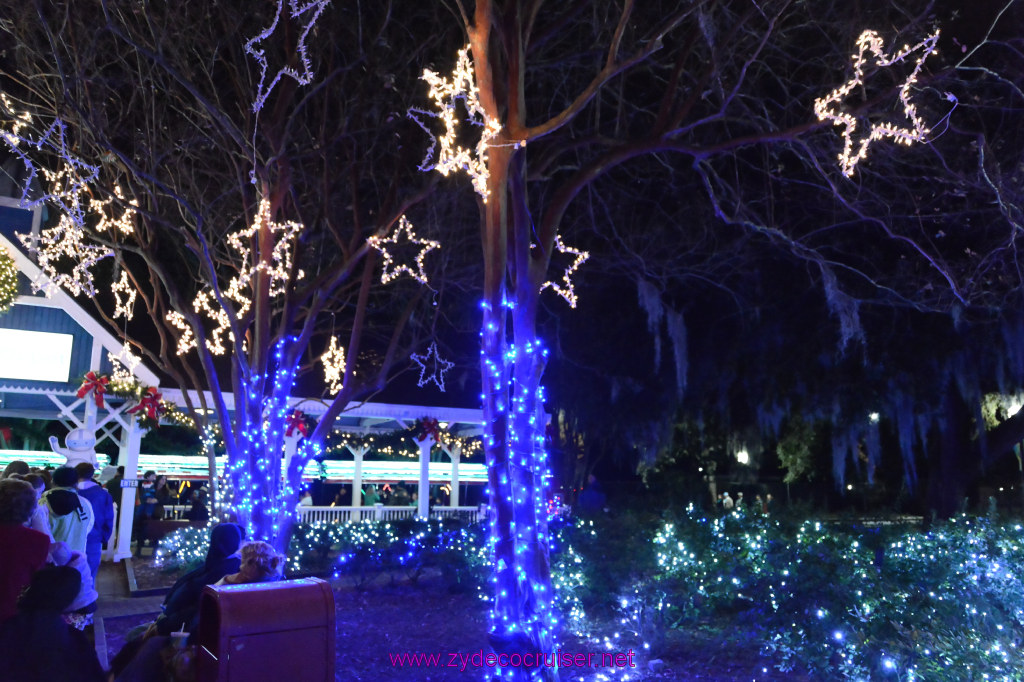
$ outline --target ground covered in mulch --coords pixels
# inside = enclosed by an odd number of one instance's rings
[[[356,588],[350,579],[342,578],[332,580],[336,602],[336,680],[452,682],[483,679],[484,669],[475,665],[489,651],[486,637],[489,606],[474,592],[450,593],[439,576],[426,575],[413,582],[403,575],[384,574]],[[611,668],[561,668],[560,679],[566,682],[595,681],[604,673],[614,679],[645,680],[695,680],[703,682],[732,682],[738,680],[801,681],[809,678],[776,672],[738,632],[729,635],[710,629],[702,631],[669,631],[663,648],[654,662],[642,650],[633,658],[638,667],[617,671]],[[614,623],[605,623],[594,628],[605,636],[588,639],[562,637],[561,653],[573,654],[637,652],[637,643],[625,637],[614,639]],[[145,558],[132,561],[140,590],[170,586],[180,572],[168,573]],[[121,648],[128,629],[153,618],[145,615],[106,619],[107,643],[111,656]],[[403,654],[441,654],[431,666],[423,662],[401,665],[397,658]]]

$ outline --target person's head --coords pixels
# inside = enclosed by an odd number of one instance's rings
[[[23,477],[25,481],[26,481],[32,485],[36,493],[37,499],[39,498],[46,489],[46,481],[40,474],[30,473]]]
[[[58,613],[62,612],[71,605],[81,588],[81,574],[77,569],[70,566],[46,566],[33,574],[29,587],[24,590],[19,598],[17,603],[19,611],[53,611]]]
[[[13,524],[24,524],[29,520],[37,504],[37,495],[31,484],[26,481],[8,478],[0,481],[0,523]]]
[[[270,581],[280,579],[284,564],[284,557],[276,552],[267,542],[255,541],[243,545],[241,551],[241,566],[237,582],[246,583]]]
[[[166,486],[167,481],[167,477],[164,475],[158,475],[155,480],[155,488],[161,488]]]
[[[58,541],[50,544],[49,557],[51,563],[58,566],[63,566],[68,564],[72,559],[72,551],[70,547],[66,542]]]
[[[13,460],[5,468],[2,475],[0,478],[5,479],[15,474],[24,475],[30,473],[30,468],[26,461],[19,460]]]
[[[156,472],[152,470],[147,470],[142,478],[147,481],[155,481],[157,477]]]
[[[121,465],[117,467],[116,471],[117,475],[123,477],[125,473],[125,466]]]
[[[92,480],[95,474],[95,468],[91,463],[85,462],[79,462],[74,468],[78,476],[79,481],[85,481]]]
[[[206,563],[218,562],[238,552],[245,537],[245,530],[240,525],[232,523],[220,523],[212,529],[210,544],[207,555]]]
[[[78,474],[75,468],[64,466],[55,470],[52,474],[53,485],[57,487],[68,488],[74,488],[77,484],[79,480]]]

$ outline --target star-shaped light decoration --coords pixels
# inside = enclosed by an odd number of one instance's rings
[[[24,208],[32,208],[49,201],[58,205],[64,213],[78,226],[83,226],[85,218],[82,196],[88,184],[96,179],[99,171],[98,167],[86,163],[71,153],[67,138],[67,125],[59,118],[55,118],[41,135],[33,139],[28,133],[32,119],[29,114],[17,112],[13,102],[4,94],[0,92],[0,104],[4,118],[9,117],[11,122],[6,129],[0,131],[0,136],[15,155],[21,159],[28,172],[24,182],[20,204]],[[38,168],[30,155],[31,150],[52,154],[59,159],[58,170],[51,170],[44,166]],[[42,195],[36,198],[31,197],[32,185],[41,170],[47,183]]]
[[[433,382],[441,391],[445,392],[444,376],[455,364],[442,359],[438,354],[436,342],[432,342],[426,355],[411,354],[411,359],[421,368],[418,386],[422,388],[425,384]]]
[[[118,281],[111,285],[115,300],[115,307],[112,318],[124,317],[125,321],[130,321],[133,317],[133,309],[137,293],[129,278],[127,270],[122,269]]]
[[[325,381],[328,385],[331,395],[337,395],[343,388],[343,380],[346,362],[345,357],[345,349],[338,344],[338,340],[336,336],[332,336],[328,348],[320,358],[324,368]]]
[[[572,274],[590,257],[588,252],[569,247],[562,242],[560,236],[556,235],[555,240],[555,247],[559,252],[575,256],[574,260],[564,271],[561,284],[550,281],[545,282],[541,287],[541,291],[549,287],[568,302],[571,308],[575,308],[578,301],[571,278]]]
[[[474,189],[486,203],[489,193],[487,186],[489,172],[487,168],[487,149],[491,140],[497,135],[501,127],[500,121],[488,118],[479,101],[469,46],[459,51],[456,65],[450,80],[426,68],[421,78],[431,86],[428,95],[437,107],[437,112],[410,108],[409,115],[431,138],[432,144],[419,170],[436,170],[446,176],[453,171],[465,171],[471,178]],[[475,148],[471,150],[459,145],[456,140],[458,134],[457,105],[460,99],[466,109],[466,122],[482,128],[480,138]],[[420,115],[440,119],[444,125],[444,134],[438,139],[421,119]]]
[[[288,8],[290,19],[302,22],[302,29],[295,49],[301,65],[301,70],[285,65],[274,75],[269,84],[266,83],[269,67],[266,50],[258,45],[269,39],[277,29],[284,9],[284,0],[277,0],[277,6],[272,23],[260,33],[246,42],[244,50],[258,62],[260,70],[260,75],[256,96],[252,105],[252,112],[259,112],[273,89],[284,75],[293,78],[299,85],[307,85],[313,80],[313,71],[309,60],[306,40],[313,27],[330,0],[312,0],[308,2],[297,0],[288,0]]]
[[[826,96],[815,101],[814,110],[819,120],[831,120],[835,126],[843,126],[844,149],[838,157],[843,174],[850,177],[857,163],[866,157],[871,142],[888,137],[901,144],[909,145],[915,142],[923,142],[930,131],[919,116],[911,99],[911,91],[927,57],[936,52],[935,48],[939,35],[938,30],[914,46],[905,46],[890,57],[885,54],[881,37],[873,30],[864,30],[857,40],[858,53],[852,56],[854,75],[850,80]],[[858,124],[855,117],[839,108],[843,99],[864,82],[864,68],[868,58],[867,53],[871,53],[879,67],[887,67],[902,61],[912,54],[919,53],[913,69],[900,88],[899,95],[905,115],[912,127],[899,127],[889,122],[874,123],[869,132],[855,146],[854,137]]]
[[[93,297],[97,294],[91,269],[100,260],[113,256],[113,251],[107,247],[86,243],[81,226],[70,215],[62,214],[57,225],[49,229],[41,231],[37,240],[33,235],[17,233],[18,238],[27,248],[36,250],[37,262],[42,272],[42,276],[32,283],[33,291],[43,290],[49,297],[57,287],[63,287],[76,296],[83,294]],[[64,259],[70,261],[74,264],[69,272],[65,266],[57,264]]]
[[[303,224],[292,221],[278,223],[271,220],[269,199],[263,198],[260,203],[252,225],[228,236],[228,243],[239,255],[239,274],[230,281],[226,294],[232,299],[240,303],[246,311],[250,302],[243,290],[250,285],[256,273],[262,271],[271,276],[270,295],[277,296],[284,292],[290,276],[292,260],[292,246],[295,239],[304,228]],[[262,228],[269,230],[276,238],[270,259],[265,261],[252,253],[250,245]],[[304,274],[301,270],[296,274],[300,280]]]
[[[383,267],[381,282],[386,284],[402,273],[407,273],[422,284],[428,285],[428,279],[424,269],[424,261],[426,254],[432,250],[441,246],[439,242],[431,240],[417,238],[414,233],[412,225],[403,214],[399,221],[399,225],[391,237],[384,239],[378,236],[372,236],[368,238],[368,243],[383,255]],[[388,244],[397,246],[402,242],[421,245],[421,248],[415,259],[415,270],[407,264],[402,263],[396,265],[394,257],[388,248]],[[405,238],[401,238],[404,232]]]

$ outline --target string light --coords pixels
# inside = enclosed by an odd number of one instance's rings
[[[426,355],[411,354],[411,359],[421,367],[420,375],[417,386],[422,387],[428,383],[433,383],[443,392],[445,392],[444,376],[455,364],[445,360],[440,357],[438,353],[436,342],[432,342]],[[428,371],[428,364],[430,368]]]
[[[13,259],[7,249],[0,247],[0,314],[10,311],[13,306],[18,293],[18,269]]]
[[[17,234],[20,241],[29,249],[35,248],[37,261],[43,276],[32,283],[33,291],[44,291],[48,296],[61,287],[71,292],[74,296],[85,295],[92,297],[96,296],[96,290],[91,268],[99,261],[114,255],[112,250],[102,246],[85,243],[82,227],[69,214],[61,214],[57,226],[40,232],[38,240],[31,234]],[[74,264],[69,273],[59,268],[58,263],[64,259],[70,260]]]
[[[413,108],[409,112],[410,117],[430,136],[432,143],[427,155],[421,165],[419,170],[436,170],[446,176],[451,172],[464,171],[471,178],[473,186],[485,203],[490,192],[487,187],[489,172],[487,166],[487,149],[491,140],[496,137],[502,127],[499,121],[488,117],[479,101],[479,94],[469,53],[470,47],[466,47],[459,51],[452,79],[447,79],[426,68],[421,78],[430,86],[428,96],[435,104],[437,112]],[[466,122],[482,129],[478,143],[472,151],[455,142],[458,135],[457,104],[461,100],[466,112]],[[441,119],[444,125],[444,133],[439,139],[435,136],[419,115]]]
[[[424,269],[424,260],[427,253],[436,248],[440,248],[440,243],[432,240],[417,238],[414,233],[412,225],[403,214],[400,219],[398,226],[391,237],[384,239],[377,236],[368,237],[368,243],[383,255],[383,268],[381,278],[381,282],[386,284],[403,272],[408,274],[422,284],[428,285],[428,279]],[[415,270],[407,264],[396,264],[393,256],[386,245],[391,244],[397,246],[402,242],[422,246],[415,259]],[[401,238],[404,233],[405,239]]]
[[[31,116],[26,112],[19,113],[7,95],[0,92],[0,103],[12,121],[9,130],[0,131],[0,135],[14,154],[20,158],[28,172],[23,184],[20,203],[23,208],[32,208],[50,201],[57,204],[67,216],[81,228],[84,224],[84,213],[81,196],[89,183],[96,179],[99,171],[98,167],[86,163],[72,154],[68,145],[66,124],[56,116],[53,121],[39,137],[34,139],[22,133],[32,122]],[[38,152],[45,151],[55,154],[60,160],[59,170],[53,171],[45,167],[41,168],[49,188],[42,196],[32,199],[32,187],[39,172],[26,147]]]
[[[930,131],[917,113],[911,98],[911,91],[927,57],[938,52],[935,48],[939,35],[937,31],[912,47],[906,46],[891,56],[886,55],[881,37],[873,30],[866,30],[857,38],[858,53],[852,56],[854,73],[851,79],[828,95],[815,101],[814,110],[819,120],[831,120],[835,126],[843,126],[844,149],[838,157],[843,174],[850,177],[858,162],[866,157],[870,145],[873,141],[889,138],[900,144],[909,145],[915,142],[923,142]],[[903,110],[912,127],[899,127],[889,122],[875,123],[855,148],[854,137],[858,123],[854,116],[840,109],[842,100],[864,82],[864,67],[868,51],[874,56],[878,67],[888,67],[903,60],[915,52],[919,54],[913,69],[900,88],[899,95]]]
[[[122,269],[118,281],[113,284],[111,288],[115,299],[115,307],[112,318],[124,317],[125,321],[130,321],[133,317],[133,309],[137,293],[130,280],[127,270]]]
[[[561,240],[560,235],[555,236],[555,246],[558,251],[575,257],[574,261],[565,269],[562,278],[562,285],[548,280],[541,287],[541,291],[549,287],[568,302],[571,308],[575,309],[577,302],[577,298],[571,278],[572,274],[585,262],[589,259],[589,253],[565,245]]]
[[[346,363],[344,348],[340,346],[336,336],[332,336],[327,349],[321,357],[321,361],[324,368],[325,383],[328,385],[329,390],[332,395],[336,395],[342,390],[344,373]]]
[[[301,71],[290,66],[284,66],[274,75],[269,84],[266,84],[269,66],[265,49],[256,46],[271,38],[277,28],[284,8],[283,0],[278,0],[272,23],[260,33],[246,42],[244,46],[244,51],[259,63],[260,73],[256,96],[252,105],[253,113],[259,112],[275,86],[285,76],[292,78],[300,85],[308,85],[314,76],[308,55],[307,38],[321,14],[328,5],[330,0],[313,0],[309,2],[300,2],[300,0],[288,0],[289,15],[291,19],[304,21],[297,43],[296,50],[301,66]]]

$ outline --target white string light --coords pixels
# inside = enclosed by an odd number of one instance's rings
[[[419,387],[432,382],[443,392],[445,392],[444,376],[455,364],[443,359],[438,354],[436,342],[432,342],[426,355],[412,354],[411,359],[420,366],[420,376],[418,382]]]
[[[328,348],[321,357],[324,368],[325,384],[326,382],[332,395],[338,394],[343,388],[343,380],[346,361],[344,348],[338,345],[338,340],[336,336],[332,336]]]
[[[384,239],[377,236],[368,237],[368,243],[383,255],[383,266],[381,282],[386,284],[396,277],[405,272],[424,285],[428,285],[428,280],[424,267],[424,261],[426,254],[432,250],[441,246],[439,242],[431,240],[417,238],[414,233],[412,225],[403,214],[399,220],[399,224],[394,233],[391,237]],[[394,258],[386,245],[391,244],[396,246],[401,242],[405,242],[423,246],[415,258],[415,270],[407,264],[395,264]],[[403,241],[402,237],[403,233],[407,236]]]
[[[118,281],[114,283],[111,287],[115,300],[115,307],[112,318],[124,317],[125,321],[130,321],[133,317],[133,313],[134,305],[137,293],[129,278],[127,270],[122,269]]]
[[[266,51],[257,45],[269,39],[275,32],[282,16],[284,7],[284,0],[278,0],[273,20],[269,27],[245,43],[244,50],[258,62],[260,71],[257,93],[252,105],[252,112],[259,112],[273,89],[284,75],[292,78],[300,85],[307,85],[313,80],[313,72],[308,55],[307,38],[321,14],[328,5],[330,0],[314,0],[304,3],[297,0],[288,0],[289,15],[291,19],[304,21],[296,48],[302,71],[286,65],[279,70],[268,85],[266,83],[269,67]]]
[[[480,103],[468,46],[459,51],[456,65],[450,80],[442,77],[429,69],[425,69],[421,78],[430,86],[428,95],[437,108],[437,112],[415,109],[410,110],[409,115],[431,138],[432,144],[419,170],[436,170],[446,176],[452,172],[463,170],[470,176],[474,189],[486,203],[489,193],[487,186],[489,174],[487,167],[487,149],[491,140],[497,135],[501,128],[499,120],[489,118]],[[480,138],[475,148],[471,150],[457,144],[458,124],[456,116],[457,104],[461,100],[464,106],[468,123],[482,128]],[[437,139],[418,115],[441,119],[444,124],[444,134]]]
[[[868,148],[873,141],[889,138],[900,144],[910,145],[914,142],[923,142],[930,131],[917,113],[911,98],[911,91],[926,58],[937,52],[935,48],[939,35],[938,30],[914,46],[906,46],[891,56],[886,55],[881,37],[873,30],[864,30],[857,40],[858,53],[852,56],[854,73],[851,79],[828,95],[815,101],[814,110],[819,120],[831,120],[835,126],[843,126],[844,149],[838,157],[843,174],[850,177],[857,163],[866,157]],[[863,85],[864,69],[868,52],[874,55],[878,67],[887,67],[903,60],[916,51],[919,55],[912,71],[898,90],[904,113],[913,127],[899,127],[889,122],[874,123],[867,136],[863,137],[855,148],[853,137],[857,129],[857,118],[840,109],[841,101],[858,86]]]
[[[63,212],[80,227],[84,225],[84,213],[81,196],[89,183],[95,180],[98,175],[98,167],[86,163],[72,154],[68,145],[66,124],[57,117],[38,138],[34,139],[24,133],[33,120],[27,112],[18,113],[13,103],[5,94],[0,93],[0,102],[6,115],[10,117],[9,129],[0,131],[0,136],[15,155],[21,159],[28,172],[24,182],[20,204],[24,208],[32,208],[49,201],[59,205]],[[57,172],[45,167],[38,168],[26,148],[39,152],[44,151],[55,154],[61,161]],[[40,197],[31,198],[32,186],[41,170],[48,184]]]
[[[571,308],[575,308],[578,301],[571,278],[572,274],[585,262],[589,259],[589,252],[575,249],[564,244],[561,240],[560,236],[556,235],[555,240],[555,247],[559,252],[575,256],[574,260],[564,271],[561,284],[550,281],[546,281],[541,287],[541,291],[549,287],[568,302]]]
[[[291,275],[293,242],[304,228],[301,223],[291,221],[279,223],[270,220],[270,201],[262,198],[253,222],[249,227],[228,235],[227,242],[237,254],[237,275],[230,280],[223,294],[229,299],[237,303],[236,319],[241,319],[251,308],[250,292],[254,278],[260,271],[269,276],[269,292],[272,297],[285,293]],[[219,305],[211,290],[205,289],[198,292],[193,301],[193,310],[198,314],[206,316],[216,324],[205,343],[212,354],[221,355],[227,351],[225,339],[234,343],[235,339],[230,329],[230,317],[227,311]],[[166,315],[166,320],[183,333],[178,341],[177,354],[181,355],[197,346],[193,331],[183,316],[175,310]],[[249,247],[262,230],[267,230],[277,238],[268,259],[263,259]],[[296,279],[302,279],[305,273],[300,269],[296,274]]]
[[[173,310],[166,314],[165,319],[175,328],[182,332],[178,340],[176,354],[180,356],[184,354],[189,350],[197,347],[196,340],[192,328],[187,322],[182,314]]]

